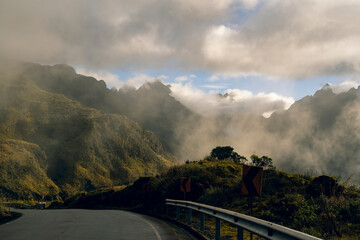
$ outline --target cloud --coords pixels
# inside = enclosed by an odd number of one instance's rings
[[[183,82],[189,80],[188,76],[178,76],[180,77],[176,77],[175,80],[177,82]]]
[[[301,0],[288,1],[272,0],[265,1],[257,0],[155,0],[120,1],[108,0],[99,2],[73,1],[67,0],[55,2],[35,0],[26,1],[2,1],[0,11],[0,29],[2,40],[0,47],[0,54],[24,60],[50,64],[57,63],[66,63],[96,70],[132,69],[136,72],[152,68],[174,68],[203,70],[216,74],[256,74],[286,78],[303,78],[322,75],[351,74],[358,74],[360,70],[360,35],[357,24],[360,20],[360,15],[357,10],[360,6],[360,2],[355,0],[333,0],[323,1]]]
[[[219,76],[217,75],[213,75],[209,77],[208,80],[208,81],[213,82],[220,80]]]
[[[157,77],[157,79],[164,80],[168,79],[169,77],[165,75],[161,75]]]
[[[77,73],[82,75],[89,76],[96,78],[98,80],[104,80],[106,83],[108,88],[113,88],[111,87],[120,88],[124,86],[124,82],[121,80],[120,80],[119,76],[110,72],[102,71],[97,71],[87,70],[83,68],[77,68],[76,71]]]
[[[264,1],[260,9],[249,18],[246,22],[239,26],[215,25],[208,30],[203,48],[204,57],[209,67],[221,72],[233,72],[241,74],[262,74],[287,78],[303,78],[322,75],[353,74],[358,74],[360,69],[360,47],[357,43],[360,39],[360,32],[355,30],[360,17],[357,10],[360,6],[360,2],[351,0],[343,1],[330,0],[326,1],[313,1],[309,0],[295,1],[287,1],[271,0]]]
[[[155,81],[155,78],[145,74],[135,74],[135,76],[130,78],[126,81],[126,85],[131,86],[132,86],[138,89],[140,87],[145,83],[147,82],[151,82]]]
[[[233,89],[227,89],[223,95],[221,95],[214,93],[206,93],[196,88],[190,83],[185,84],[177,83],[173,83],[171,86],[172,95],[179,101],[191,110],[203,116],[210,117],[215,117],[224,114],[240,114],[244,113],[259,114],[265,114],[264,116],[268,117],[275,111],[288,109],[294,101],[294,99],[289,97],[285,97],[275,93],[261,93],[255,94],[247,90]]]
[[[348,80],[348,81],[343,82],[339,84],[329,84],[328,86],[333,92],[337,94],[341,93],[346,92],[350,89],[352,88],[357,89],[359,85],[359,83],[355,81]]]
[[[206,85],[202,85],[200,86],[204,88],[215,89],[223,89],[228,87],[224,85],[207,84]]]
[[[196,75],[192,74],[188,75],[179,76],[174,79],[176,83],[177,82],[183,82],[193,80],[191,79],[196,79],[197,77]]]
[[[55,3],[36,0],[25,1],[16,0],[12,1],[2,1],[0,11],[0,30],[2,37],[2,43],[0,47],[0,53],[13,57],[45,63],[55,63],[62,62],[74,65],[84,65],[89,69],[102,68],[132,68],[141,69],[166,65],[170,62],[178,64],[182,67],[190,66],[199,60],[199,52],[204,34],[209,25],[225,21],[230,8],[233,4],[243,2],[238,0],[200,0],[196,1],[186,0],[155,0],[119,1],[107,0],[99,2],[74,1],[66,0]],[[252,1],[246,0],[244,5],[249,6]]]
[[[118,75],[115,74],[107,71],[95,70],[89,70],[82,68],[77,68],[76,71],[79,74],[96,78],[98,80],[104,80],[106,83],[108,88],[116,87],[117,89],[128,86],[134,87],[137,89],[147,82],[152,82],[157,80],[155,79],[164,80],[165,80],[169,78],[169,77],[165,75],[161,75],[156,77],[150,76],[146,74],[142,73],[134,73],[133,76],[132,76],[125,80],[121,80]]]

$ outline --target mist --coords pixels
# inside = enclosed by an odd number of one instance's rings
[[[201,123],[196,123],[196,131],[188,134],[183,143],[181,152],[186,153],[184,157],[194,160],[207,156],[213,147],[230,145],[240,154],[248,157],[253,154],[270,156],[273,160],[275,165],[278,169],[294,172],[313,174],[327,174],[339,177],[344,181],[351,176],[351,181],[359,184],[360,156],[360,111],[359,90],[352,88],[348,91],[342,91],[336,95],[330,87],[326,86],[313,95],[304,98],[294,103],[289,109],[273,113],[268,119],[256,114],[249,114],[233,113],[211,118],[202,119]]]
[[[179,92],[175,93],[172,86],[163,84],[159,79],[148,82],[137,88],[126,85],[119,89],[108,89],[104,81],[77,74],[74,69],[66,65],[42,66],[37,64],[23,63],[18,68],[2,64],[4,70],[2,79],[12,79],[8,76],[22,76],[23,84],[29,82],[38,88],[51,92],[61,94],[87,107],[94,108],[108,114],[120,114],[135,121],[144,128],[153,132],[161,142],[166,152],[173,154],[180,163],[186,160],[199,160],[210,154],[213,147],[230,145],[240,154],[248,157],[253,154],[268,156],[272,158],[276,167],[283,170],[295,172],[341,176],[344,181],[353,174],[352,181],[359,183],[360,161],[360,112],[359,89],[351,88],[356,84],[352,82],[336,85],[326,85],[312,96],[308,96],[294,103],[288,99],[277,96],[273,98],[258,98],[254,95],[251,100],[241,101],[229,101],[229,95],[200,95],[200,98],[186,102],[182,98],[178,98]],[[8,99],[7,92],[2,92],[0,106],[5,106]],[[263,112],[269,110],[274,111],[270,117],[266,118],[262,116]],[[208,109],[213,114],[201,114],[209,102]],[[206,101],[205,97],[212,97],[211,101]],[[191,108],[187,107],[191,102]]]

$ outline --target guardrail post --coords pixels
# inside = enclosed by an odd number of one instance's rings
[[[204,230],[205,214],[204,213],[200,213],[200,230]]]
[[[169,205],[166,205],[166,216],[169,217]]]
[[[176,219],[179,220],[180,220],[180,207],[176,207]]]
[[[246,217],[246,215],[227,210],[224,210],[219,208],[198,203],[195,203],[179,200],[166,199],[166,203],[170,208],[165,210],[171,215],[172,210],[170,207],[176,207],[176,220],[180,222],[181,210],[183,207],[185,215],[187,209],[188,217],[184,216],[184,220],[190,223],[192,219],[191,218],[192,211],[196,211],[200,213],[200,230],[204,230],[205,216],[209,216],[215,218],[216,223],[215,230],[215,239],[220,240],[221,236],[221,220],[237,227],[237,240],[244,240],[244,234],[245,230],[250,233],[250,239],[257,238],[257,236],[267,239],[281,240],[283,239],[296,240],[321,240],[321,239],[304,233],[281,226],[277,224],[259,219]]]
[[[237,240],[244,240],[244,234],[243,236],[244,231],[243,228],[239,227],[237,227]]]
[[[216,231],[215,238],[216,240],[220,240],[220,230],[221,232],[220,223],[220,219],[216,218]]]
[[[188,214],[187,223],[190,224],[191,224],[191,218],[192,210],[190,209],[188,209]]]

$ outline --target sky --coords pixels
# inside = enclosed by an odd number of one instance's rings
[[[175,98],[193,110],[203,115],[210,115],[223,110],[259,113],[268,116],[275,111],[289,108],[294,101],[313,94],[328,82],[335,93],[339,93],[358,86],[360,69],[360,1],[356,0],[200,0],[108,0],[101,1],[85,0],[44,1],[40,0],[0,0],[0,56],[44,64],[66,63],[74,67],[78,73],[105,80],[109,88],[120,88],[126,85],[139,87],[145,82],[156,78],[171,86],[172,94]]]

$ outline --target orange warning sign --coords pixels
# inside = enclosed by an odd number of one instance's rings
[[[191,180],[191,178],[187,177],[182,177],[181,180],[180,188],[181,192],[190,192]]]
[[[241,192],[246,195],[259,196],[261,196],[262,189],[263,175],[263,168],[259,167],[247,166],[244,165],[243,168],[242,183],[241,188]]]

